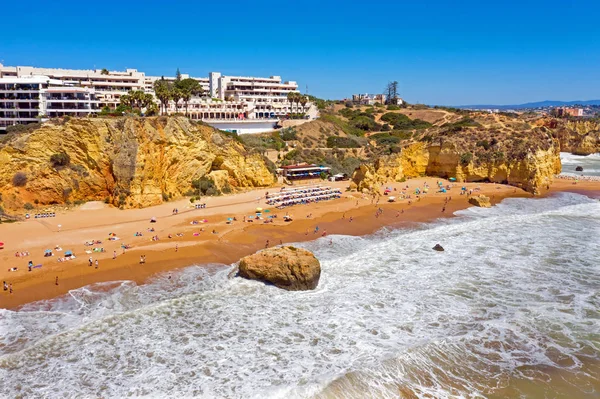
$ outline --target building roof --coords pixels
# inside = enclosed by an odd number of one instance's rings
[[[326,170],[330,169],[329,167],[319,166],[315,164],[311,164],[303,163],[302,164],[290,165],[286,166],[282,166],[281,169],[288,170],[298,170],[296,171],[312,170],[317,169]]]

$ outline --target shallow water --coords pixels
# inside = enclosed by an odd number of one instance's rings
[[[318,289],[310,292],[287,292],[255,282],[228,277],[231,266],[188,267],[169,279],[161,275],[148,285],[118,282],[82,288],[63,298],[31,304],[18,311],[0,310],[0,397],[8,397],[164,397],[305,398],[316,397],[464,397],[599,397],[600,345],[600,202],[575,194],[564,194],[544,199],[508,199],[492,209],[474,208],[458,212],[459,217],[428,224],[410,230],[382,231],[370,237],[334,236],[301,245],[315,252],[322,264],[322,276]],[[445,247],[445,253],[430,250],[436,242]]]

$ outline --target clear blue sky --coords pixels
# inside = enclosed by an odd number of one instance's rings
[[[30,0],[26,2],[8,1],[2,6],[2,34],[0,40],[0,62],[4,64],[78,68],[138,69],[152,75],[173,75],[176,68],[193,76],[204,76],[210,71],[258,76],[279,75],[285,80],[296,80],[303,93],[307,84],[310,93],[325,98],[343,98],[355,92],[381,92],[388,80],[399,80],[401,95],[410,102],[451,105],[472,104],[510,104],[542,100],[584,100],[600,98],[600,0],[442,1],[431,0],[361,1],[236,1],[129,1],[107,2]]]

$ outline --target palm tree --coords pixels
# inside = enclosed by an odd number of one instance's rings
[[[302,106],[303,113],[306,113],[305,108],[305,106],[308,102],[308,98],[305,96],[300,96],[299,101]]]
[[[287,97],[287,98],[290,103],[290,114],[293,114],[293,104],[295,99],[296,93],[297,92],[288,92]]]
[[[183,98],[183,94],[181,89],[180,88],[175,86],[176,87],[173,87],[170,93],[171,93],[171,99],[174,101],[175,105],[175,111],[177,114],[178,110],[178,102]]]
[[[155,94],[159,101],[160,102],[163,114],[166,114],[167,112],[168,103],[171,98],[171,93],[172,85],[167,81],[163,78],[154,82],[154,88]]]
[[[181,91],[182,98],[184,102],[185,106],[185,111],[187,117],[188,114],[188,103],[192,96],[203,94],[203,90],[200,84],[197,80],[191,78],[187,78],[180,81],[175,81],[175,87]]]

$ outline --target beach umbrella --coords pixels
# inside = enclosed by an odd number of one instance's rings
[[[263,208],[258,207],[257,209],[256,207],[256,212],[262,212]]]
[[[271,210],[267,209],[263,211],[266,213],[270,213],[270,211]]]
[[[65,256],[72,256],[73,254],[73,252],[71,251],[66,251],[65,254]]]
[[[233,218],[229,217],[231,218],[227,218],[228,221],[233,221]]]
[[[456,178],[452,177],[448,179],[450,180],[448,181],[455,182],[456,180]]]
[[[4,246],[4,243],[2,242],[0,242],[0,246]]]
[[[49,249],[48,249],[43,252],[47,253],[49,253],[53,252]]]

